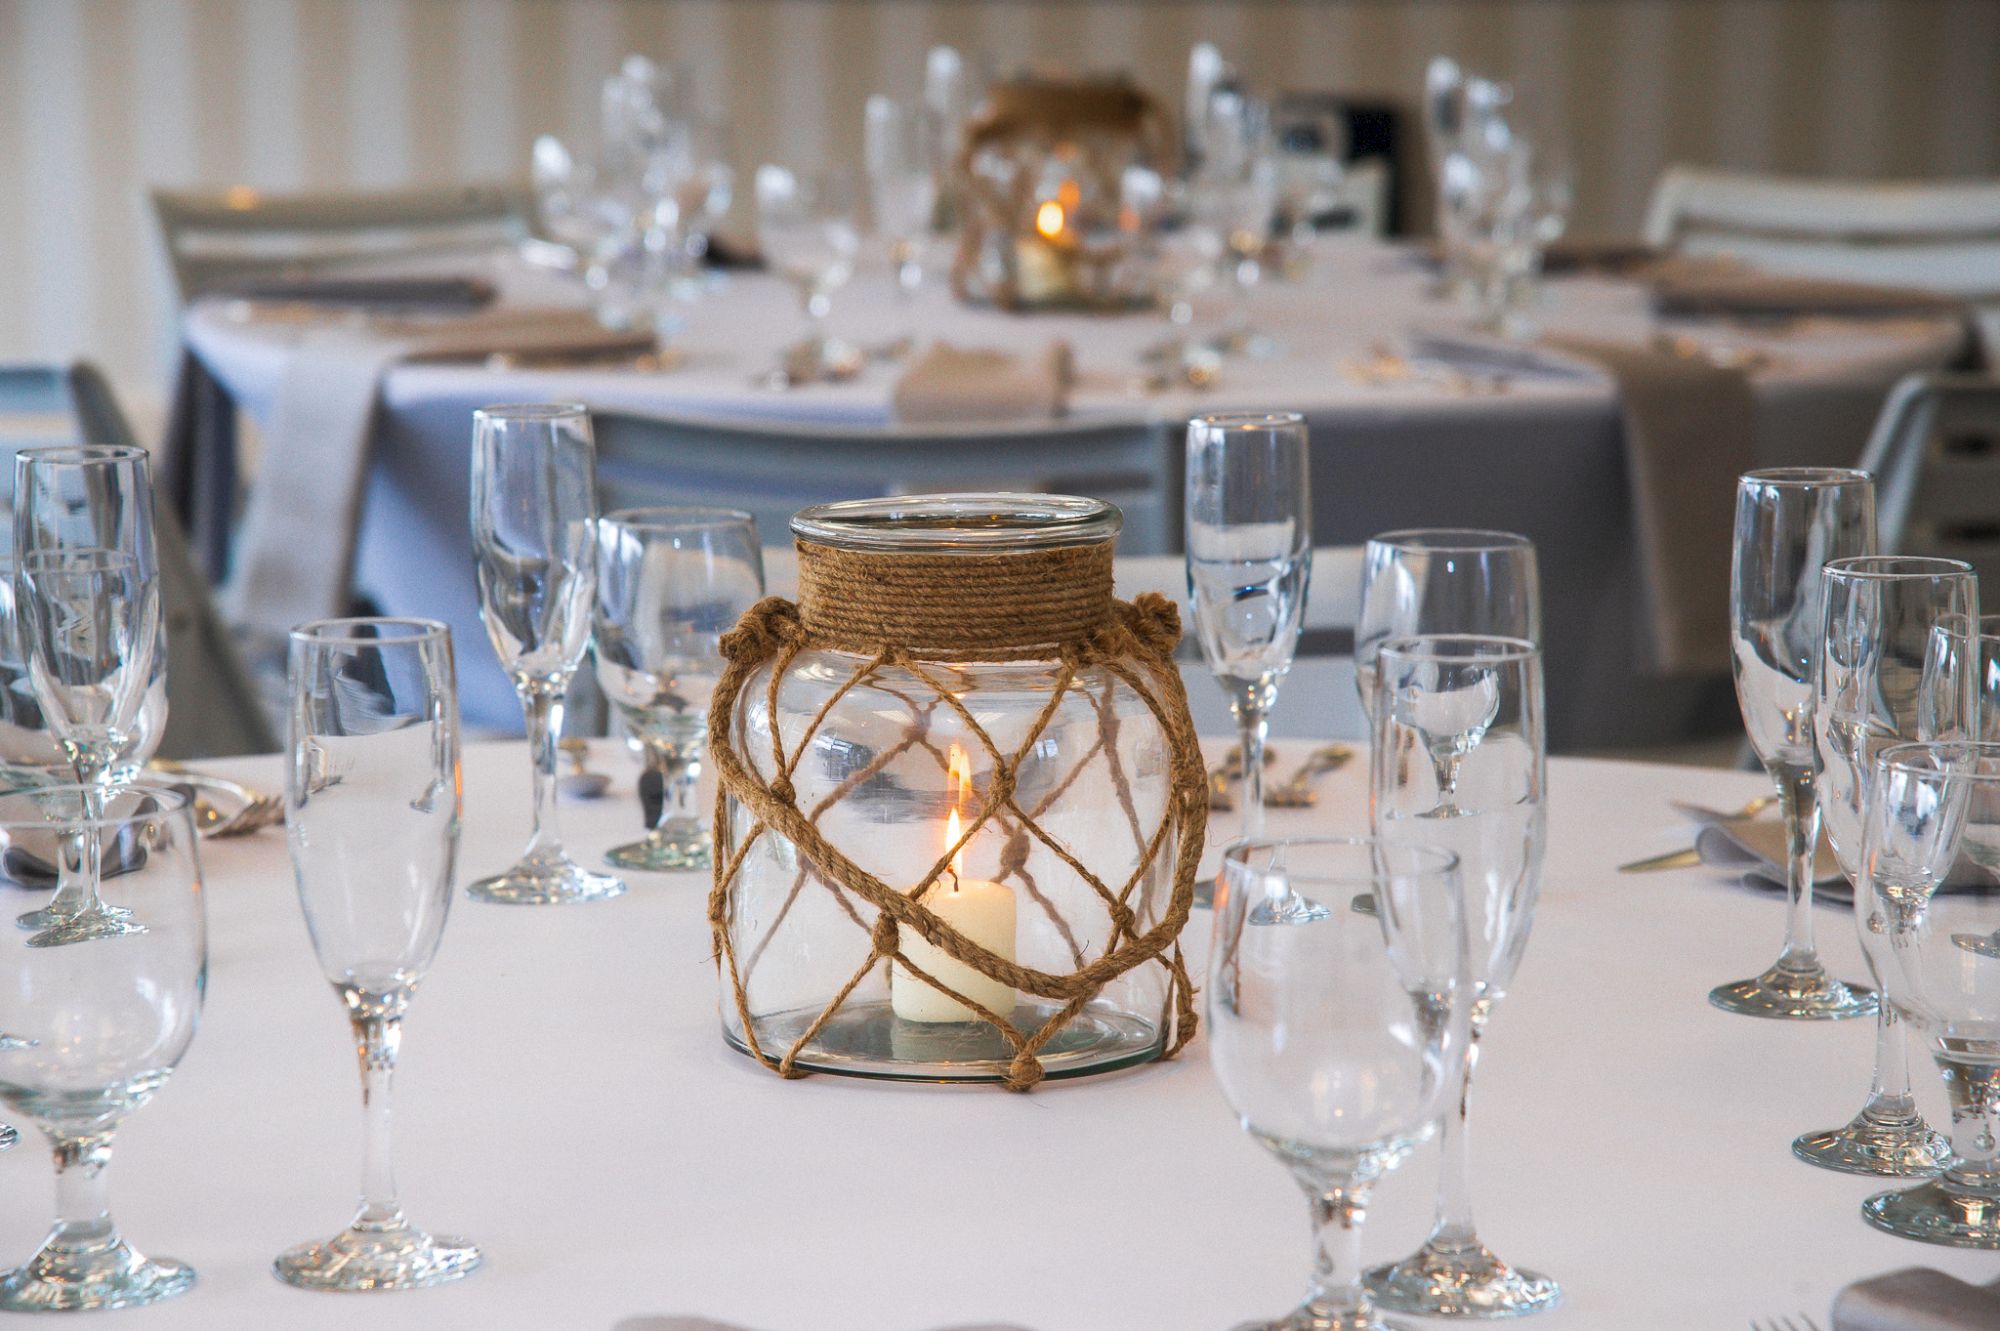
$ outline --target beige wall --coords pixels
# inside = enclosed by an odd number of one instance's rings
[[[1580,230],[1634,230],[1653,177],[1672,159],[1839,175],[2000,176],[2000,0],[1237,0],[195,0],[0,0],[0,356],[94,355],[137,393],[159,392],[172,337],[164,277],[142,196],[146,184],[247,183],[275,190],[485,176],[521,170],[533,134],[587,134],[599,79],[629,49],[684,61],[733,120],[739,162],[857,152],[861,101],[870,91],[912,91],[927,47],[940,41],[986,51],[1000,70],[1031,62],[1130,69],[1162,93],[1175,94],[1191,41],[1215,40],[1256,85],[1408,95],[1427,56],[1441,51],[1540,90],[1564,108],[1581,181]]]

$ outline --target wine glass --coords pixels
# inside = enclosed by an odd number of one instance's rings
[[[1990,890],[1938,892],[1957,855],[1990,873],[2000,867],[2000,746],[1982,741],[1896,745],[1881,752],[1874,779],[1864,843],[1862,883],[1882,924],[1880,979],[1891,1004],[1918,1031],[1942,1073],[1952,1110],[1952,1154],[1940,1176],[1905,1190],[1873,1195],[1862,1204],[1863,1219],[1890,1234],[1940,1245],[2000,1249],[2000,893]]]
[[[1223,688],[1240,731],[1244,777],[1242,840],[1257,840],[1263,835],[1263,765],[1269,713],[1297,647],[1310,576],[1311,555],[1308,432],[1302,417],[1293,413],[1225,413],[1196,417],[1188,425],[1186,475],[1187,574],[1198,639],[1208,667]]]
[[[1979,616],[1945,615],[1932,628],[1924,663],[1919,695],[1919,739],[2000,740],[2000,615],[1988,614]]]
[[[475,412],[471,515],[482,617],[496,652],[522,697],[534,774],[534,830],[523,858],[504,872],[471,884],[468,894],[485,902],[547,904],[600,900],[624,892],[622,881],[580,867],[561,847],[556,808],[557,739],[561,732],[565,693],[586,647],[595,577],[596,507],[594,445],[587,413],[580,405],[493,406]]]
[[[350,1226],[330,1239],[289,1248],[273,1264],[277,1277],[302,1289],[389,1290],[433,1285],[471,1274],[483,1261],[478,1248],[456,1238],[432,1237],[408,1223],[397,1196],[392,1169],[391,1100],[403,1016],[434,959],[449,910],[461,815],[459,729],[452,643],[448,626],[426,620],[357,618],[314,622],[292,631],[289,657],[290,737],[285,799],[288,840],[301,906],[319,965],[349,1016],[360,1058],[367,1129],[361,1203]]]
[[[194,1035],[204,994],[207,950],[201,871],[188,799],[170,788],[133,784],[51,786],[0,794],[0,834],[11,849],[35,847],[52,859],[59,845],[81,840],[101,853],[109,842],[123,869],[99,888],[99,903],[135,924],[119,936],[76,939],[59,948],[39,947],[33,936],[7,931],[0,942],[0,1099],[37,1123],[52,1147],[57,1177],[57,1220],[43,1244],[26,1263],[0,1277],[0,1310],[62,1311],[136,1306],[182,1293],[195,1282],[195,1271],[179,1261],[144,1257],[128,1244],[109,1214],[107,1173],[115,1132],[122,1117],[148,1102],[170,1076]]]
[[[1527,537],[1507,532],[1471,529],[1411,529],[1384,533],[1371,539],[1365,548],[1360,616],[1355,635],[1356,683],[1364,715],[1372,715],[1377,648],[1388,638],[1428,634],[1481,634],[1541,641],[1541,610],[1536,549]]]
[[[644,746],[649,769],[662,777],[663,793],[659,816],[645,840],[611,849],[606,858],[616,867],[661,871],[711,866],[711,831],[694,800],[707,736],[710,697],[725,665],[719,639],[763,593],[762,554],[751,515],[736,510],[662,507],[618,511],[600,520],[594,642],[597,680],[631,735]]]
[[[15,604],[20,642],[36,699],[79,783],[104,789],[134,777],[158,742],[166,719],[166,653],[148,457],[135,447],[90,445],[24,449],[17,454],[14,504]],[[98,897],[98,843],[79,833],[63,865],[63,883],[47,907],[19,917],[42,947],[138,929]]]
[[[1739,1014],[1786,1019],[1840,1019],[1875,1015],[1876,996],[1828,976],[1815,953],[1811,912],[1813,859],[1821,821],[1814,790],[1818,760],[1813,728],[1813,679],[1822,642],[1822,566],[1830,560],[1873,552],[1875,541],[1874,487],[1866,472],[1832,468],[1786,468],[1749,472],[1739,477],[1732,565],[1732,665],[1739,705],[1748,737],[1776,786],[1786,827],[1788,910],[1785,944],[1777,962],[1755,978],[1718,986],[1708,995],[1712,1004]]]
[[[1463,907],[1454,858],[1447,852],[1360,837],[1236,843],[1226,851],[1218,881],[1207,999],[1211,1063],[1221,1090],[1245,1131],[1280,1160],[1306,1193],[1314,1230],[1314,1265],[1303,1304],[1285,1317],[1239,1328],[1244,1331],[1382,1331],[1360,1277],[1360,1229],[1372,1186],[1427,1136],[1458,1082],[1467,1042],[1471,988]]]
[[[34,693],[30,669],[21,648],[20,621],[16,606],[16,567],[11,553],[0,551],[0,779],[8,789],[29,785],[67,784],[75,780],[74,771]]]
[[[858,365],[858,352],[826,335],[825,324],[833,293],[849,281],[860,245],[853,185],[847,176],[837,173],[813,175],[770,164],[758,167],[754,180],[760,246],[768,266],[797,289],[807,323],[805,338],[785,351],[783,371],[790,383],[848,376]]]
[[[929,140],[933,122],[920,106],[899,103],[878,93],[869,97],[865,105],[864,148],[875,231],[887,243],[895,274],[896,299],[905,321],[909,316],[908,307],[922,283],[924,254],[938,200],[933,166],[936,156]]]
[[[1375,835],[1387,844],[1450,852],[1458,862],[1470,956],[1470,1040],[1456,1103],[1440,1123],[1441,1161],[1435,1225],[1425,1244],[1409,1258],[1368,1272],[1368,1287],[1384,1307],[1417,1314],[1459,1317],[1513,1316],[1554,1308],[1562,1294],[1554,1279],[1504,1262],[1478,1239],[1470,1201],[1469,1116],[1472,1077],[1487,1022],[1511,983],[1527,944],[1539,889],[1546,834],[1546,749],[1541,652],[1528,640],[1480,635],[1433,635],[1390,639],[1379,648],[1371,770],[1371,811]]]
[[[1969,733],[1922,733],[1924,663],[1940,618],[1977,619],[1977,577],[1970,565],[1951,559],[1860,555],[1830,562],[1823,568],[1824,627],[1813,701],[1813,724],[1820,766],[1818,799],[1825,835],[1855,890],[1855,916],[1863,952],[1878,985],[1882,982],[1881,915],[1869,909],[1859,879],[1868,790],[1878,752],[1903,741],[1974,738]],[[1809,1163],[1848,1173],[1899,1176],[1934,1173],[1949,1156],[1949,1144],[1924,1121],[1911,1092],[1906,1033],[1892,1003],[1878,1002],[1875,1064],[1865,1107],[1843,1127],[1803,1134],[1792,1143],[1793,1153]],[[1963,718],[1973,678],[1962,672],[1933,682],[1959,692],[1945,710]]]

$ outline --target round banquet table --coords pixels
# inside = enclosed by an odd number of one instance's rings
[[[1010,1095],[998,1090],[775,1077],[723,1044],[705,914],[706,875],[632,875],[629,895],[597,906],[540,909],[456,902],[440,955],[408,1019],[397,1105],[401,1193],[416,1223],[480,1241],[489,1264],[463,1283],[409,1294],[315,1294],[290,1289],[269,1275],[275,1252],[347,1221],[362,1149],[356,1072],[344,1020],[308,949],[281,835],[204,844],[212,964],[204,1022],[180,1070],[120,1131],[111,1188],[115,1214],[138,1247],[193,1262],[201,1280],[188,1296],[116,1318],[136,1328],[609,1328],[629,1318],[699,1316],[755,1331],[913,1331],[998,1324],[1034,1331],[1204,1331],[1291,1307],[1309,1263],[1305,1207],[1282,1168],[1238,1129],[1213,1082],[1200,1038],[1176,1061]],[[1730,806],[1763,787],[1752,774],[1561,759],[1550,764],[1550,842],[1540,912],[1517,984],[1495,1019],[1477,1093],[1473,1181],[1482,1234],[1502,1253],[1559,1277],[1567,1303],[1531,1324],[1552,1331],[1689,1331],[1809,1310],[1819,1322],[1844,1282],[1914,1263],[1984,1281],[2000,1273],[2000,1256],[1904,1243],[1866,1227],[1856,1209],[1876,1183],[1812,1169],[1789,1156],[1791,1136],[1844,1119],[1864,1096],[1871,1024],[1805,1025],[1732,1017],[1706,1004],[1710,985],[1755,972],[1776,955],[1782,904],[1707,869],[1624,876],[1613,865],[1687,843],[1692,831],[1666,808],[1671,796]],[[512,742],[467,748],[461,882],[502,867],[524,840],[529,806],[524,748]],[[1436,1152],[1428,1146],[1378,1187],[1364,1242],[1371,1262],[1403,1254],[1426,1234]],[[0,1258],[24,1258],[53,1214],[48,1159],[29,1140],[1,1157]],[[570,843],[589,859],[638,830],[632,764],[604,745],[595,762],[619,778],[611,798],[562,810]],[[1365,762],[1323,781],[1317,810],[1271,812],[1273,835],[1363,830]],[[1860,953],[1844,908],[1819,911],[1821,947],[1836,974],[1860,976]],[[278,758],[216,763],[215,770],[274,789]],[[1945,1115],[1940,1080],[1920,1065],[1917,1093],[1935,1123]],[[1207,951],[1208,916],[1198,911],[1186,933],[1197,977]],[[1305,746],[1279,744],[1284,771]]]
[[[1074,347],[1080,377],[1069,403],[1072,418],[1178,423],[1196,412],[1234,407],[1304,411],[1312,432],[1314,542],[1353,545],[1380,531],[1409,526],[1479,526],[1525,532],[1541,549],[1555,747],[1675,738],[1688,702],[1660,680],[1645,680],[1651,707],[1634,710],[1639,577],[1616,391],[1605,377],[1513,376],[1502,393],[1472,390],[1459,375],[1369,373],[1414,330],[1445,329],[1463,318],[1429,294],[1435,281],[1407,248],[1354,240],[1323,240],[1302,280],[1264,283],[1254,295],[1254,323],[1279,339],[1278,356],[1229,360],[1212,392],[1138,390],[1141,351],[1166,332],[1159,316],[1013,315],[957,303],[933,280],[906,310],[895,306],[888,273],[866,267],[835,297],[832,330],[866,346],[903,334],[1032,354],[1061,338]],[[467,723],[518,731],[519,708],[478,623],[468,520],[471,411],[492,402],[554,400],[672,415],[860,426],[888,424],[899,366],[873,363],[856,380],[774,392],[752,381],[801,330],[796,298],[775,276],[734,272],[687,309],[686,362],[666,373],[591,365],[498,369],[479,364],[399,364],[385,374],[357,551],[356,586],[386,613],[442,617],[458,632]],[[1945,367],[1964,351],[1966,331],[1956,319],[1804,320],[1759,329],[1654,318],[1645,289],[1629,281],[1582,275],[1551,280],[1545,319],[1551,331],[1637,345],[1666,329],[1714,352],[1756,355],[1753,454],[1758,465],[1849,464],[1858,457],[1887,389],[1907,371]],[[266,424],[288,364],[317,325],[342,318],[212,299],[195,304],[184,324],[188,348],[233,400]],[[494,278],[503,304],[577,303],[580,287],[505,250],[454,261],[433,255],[370,271],[475,272]]]

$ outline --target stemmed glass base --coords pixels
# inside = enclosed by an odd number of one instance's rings
[[[1554,1308],[1562,1297],[1556,1281],[1534,1272],[1509,1266],[1481,1243],[1462,1251],[1449,1252],[1427,1243],[1412,1256],[1394,1264],[1373,1269],[1364,1277],[1368,1290],[1383,1308],[1414,1314],[1445,1317],[1494,1318],[1526,1315]]]
[[[1877,998],[1872,990],[1833,979],[1816,961],[1805,967],[1788,967],[1781,962],[1755,978],[1719,986],[1710,992],[1709,1001],[1723,1010],[1744,1015],[1791,1020],[1836,1020],[1875,1016],[1877,1011]]]
[[[491,903],[530,905],[569,904],[603,900],[619,896],[627,890],[625,884],[614,876],[592,872],[562,854],[530,855],[500,874],[476,881],[467,887],[467,895],[473,899]]]
[[[64,1244],[53,1235],[27,1263],[0,1278],[0,1310],[26,1312],[112,1309],[153,1303],[185,1292],[197,1281],[192,1267],[171,1259],[147,1259],[113,1233],[108,1242],[83,1246]]]
[[[272,1267],[278,1278],[300,1288],[337,1291],[393,1290],[427,1287],[459,1279],[476,1271],[484,1263],[480,1248],[455,1237],[434,1237],[412,1228],[400,1214],[387,1223],[372,1225],[360,1222],[326,1241],[302,1245],[283,1252]]]
[[[1322,1317],[1309,1307],[1302,1307],[1289,1315],[1274,1321],[1261,1321],[1238,1324],[1232,1331],[1400,1331],[1397,1327],[1384,1323],[1367,1308],[1350,1314]]]
[[[676,835],[665,829],[658,829],[640,841],[614,848],[606,853],[605,861],[616,868],[658,872],[712,868],[712,837],[705,829]]]
[[[1862,1216],[1869,1224],[1892,1235],[1934,1244],[1981,1249],[2000,1249],[2000,1194],[1970,1189],[1946,1176],[1902,1191],[1879,1194],[1862,1203]]]
[[[1801,1160],[1825,1169],[1855,1174],[1896,1177],[1919,1177],[1936,1173],[1948,1163],[1952,1153],[1948,1139],[1928,1126],[1920,1114],[1878,1115],[1869,1106],[1841,1128],[1803,1134],[1792,1142],[1793,1154]]]
[[[40,931],[27,941],[29,947],[49,947],[145,932],[145,926],[130,922],[132,911],[93,900],[72,914],[46,908],[24,913],[16,919],[20,928]]]

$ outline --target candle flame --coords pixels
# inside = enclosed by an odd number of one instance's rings
[[[1066,222],[1065,210],[1060,202],[1050,200],[1041,204],[1037,210],[1035,222],[1036,229],[1044,238],[1055,239],[1063,234]]]
[[[950,748],[947,761],[947,791],[951,804],[945,827],[945,840],[948,848],[956,847],[962,835],[961,808],[973,790],[969,756],[960,745],[953,743]],[[950,869],[955,880],[963,876],[963,849],[953,849]]]

